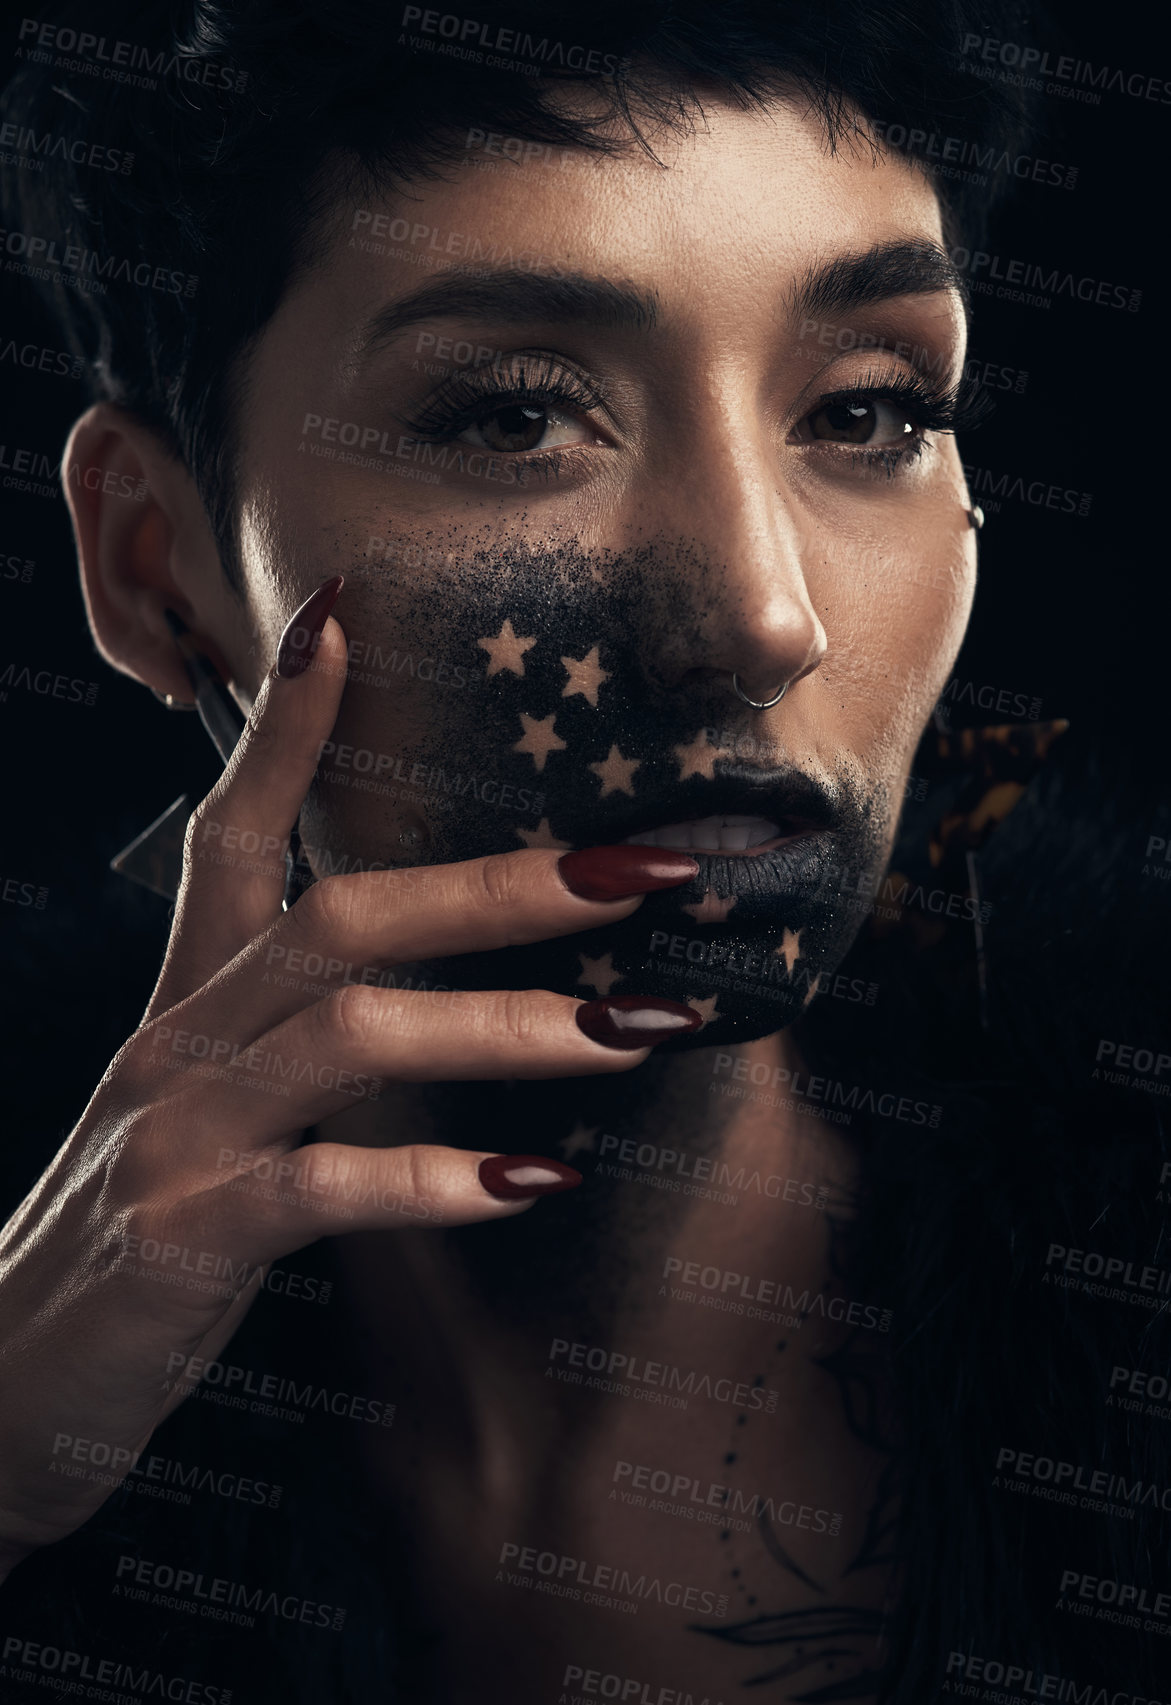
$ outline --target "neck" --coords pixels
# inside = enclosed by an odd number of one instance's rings
[[[322,1134],[340,1141],[386,1146],[407,1142],[547,1155],[580,1169],[584,1185],[501,1225],[412,1234],[410,1242],[425,1264],[433,1259],[462,1267],[479,1300],[506,1307],[511,1319],[573,1322],[578,1329],[601,1330],[617,1318],[642,1318],[665,1276],[683,1275],[693,1263],[766,1280],[797,1278],[825,1260],[827,1208],[843,1208],[857,1165],[852,1144],[841,1129],[798,1110],[805,1104],[784,1089],[802,1065],[791,1032],[785,1031],[733,1049],[707,1049],[651,1058],[629,1075],[591,1079],[390,1086],[377,1104],[363,1104]],[[343,1242],[363,1245],[362,1263],[396,1261],[395,1238],[372,1234]]]

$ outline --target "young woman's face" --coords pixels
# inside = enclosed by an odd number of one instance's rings
[[[965,317],[949,276],[935,194],[918,172],[859,141],[833,154],[803,107],[780,101],[761,114],[712,103],[692,136],[656,136],[657,161],[636,147],[610,159],[471,133],[464,162],[406,195],[338,207],[336,237],[322,262],[296,279],[252,356],[242,418],[241,537],[253,639],[242,629],[230,660],[251,687],[291,610],[327,575],[347,575],[338,613],[351,646],[345,703],[301,824],[318,873],[453,859],[530,845],[595,845],[684,823],[702,873],[690,888],[648,900],[628,925],[445,970],[464,986],[547,986],[569,993],[657,993],[702,1004],[705,1044],[774,1031],[800,1013],[819,973],[839,960],[858,923],[857,895],[887,856],[914,749],[960,645],[975,581],[975,545],[955,440],[921,430],[922,404],[905,389],[945,390],[963,369]]]

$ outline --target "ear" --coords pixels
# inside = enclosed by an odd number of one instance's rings
[[[240,605],[226,582],[211,528],[193,478],[151,429],[125,410],[103,402],[91,408],[73,425],[62,460],[62,481],[73,525],[88,619],[100,653],[114,668],[184,703],[193,698],[188,676],[165,618],[167,609],[174,611],[192,632],[196,644],[229,683],[228,644],[217,643],[217,631],[225,637],[240,620]]]

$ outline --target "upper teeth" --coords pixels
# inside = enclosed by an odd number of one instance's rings
[[[712,851],[743,851],[777,838],[782,832],[776,823],[758,816],[718,814],[700,819],[665,825],[646,832],[626,837],[625,844],[653,845],[667,848]]]

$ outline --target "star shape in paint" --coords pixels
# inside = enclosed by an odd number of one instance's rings
[[[673,749],[680,766],[679,780],[683,781],[696,774],[708,779],[713,779],[715,761],[720,757],[733,756],[729,750],[711,745],[708,740],[706,730],[701,729],[690,745],[676,745]]]
[[[594,1153],[596,1149],[596,1137],[601,1127],[587,1128],[579,1120],[569,1136],[562,1140],[558,1145],[566,1161],[571,1160],[578,1152]]]
[[[793,931],[785,926],[783,934],[783,941],[774,951],[774,956],[784,960],[788,975],[792,976],[797,962],[800,957],[800,940],[801,930]]]
[[[577,981],[594,988],[599,996],[604,997],[609,994],[615,982],[621,980],[621,974],[614,969],[612,953],[607,953],[595,960],[579,954],[582,971]]]
[[[713,1020],[717,1013],[717,997],[713,996],[703,1000],[690,996],[685,1004],[700,1014],[702,1021],[701,1028],[705,1027]]]
[[[811,979],[805,998],[802,1003],[803,1008],[807,1007],[817,995],[819,991],[820,979],[820,972]]]
[[[554,729],[556,712],[543,719],[537,719],[521,711],[520,718],[524,731],[522,739],[515,744],[512,750],[530,755],[538,772],[543,771],[548,755],[554,751],[566,749],[566,743],[557,736]]]
[[[733,895],[721,899],[710,887],[700,901],[682,906],[681,910],[691,915],[698,923],[723,923],[737,902],[737,896]]]
[[[600,668],[599,647],[596,643],[584,657],[578,660],[564,655],[560,660],[569,677],[561,696],[566,697],[581,694],[592,707],[597,708],[597,695],[601,684],[610,677],[610,672]]]
[[[569,850],[571,843],[556,839],[552,834],[549,818],[542,818],[535,830],[517,827],[514,832],[527,848],[545,848],[559,850]]]
[[[510,619],[505,619],[497,636],[478,639],[475,644],[489,653],[490,661],[485,673],[488,678],[500,672],[508,671],[523,676],[525,672],[524,654],[538,642],[536,637],[520,637],[516,635]]]
[[[624,792],[634,797],[634,790],[632,784],[633,773],[640,765],[640,760],[624,758],[617,745],[612,745],[605,760],[588,765],[589,769],[599,777],[603,784],[600,799],[614,792]]]

